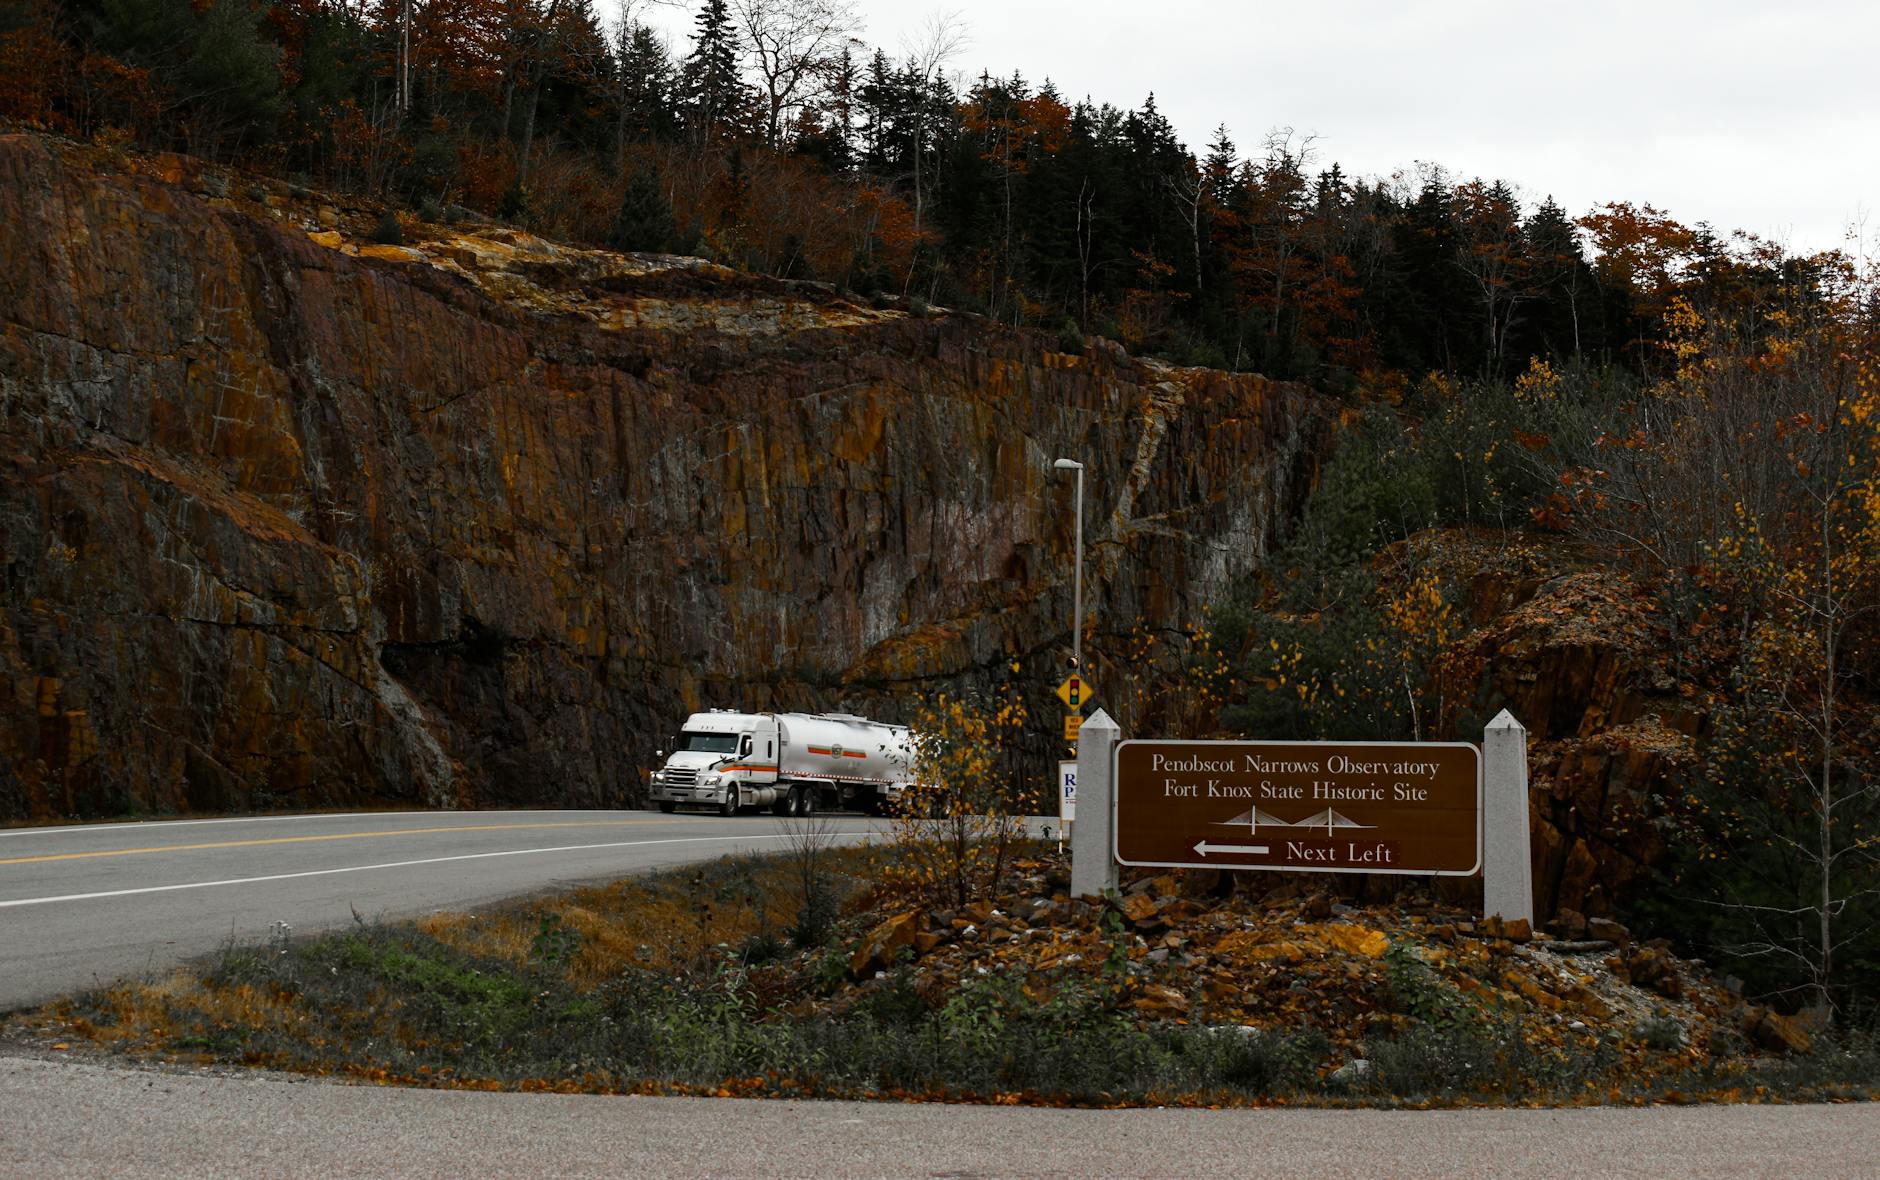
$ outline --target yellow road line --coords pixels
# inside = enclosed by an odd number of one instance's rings
[[[53,854],[0,859],[0,866],[71,860],[243,847],[391,837],[439,833],[602,826],[633,826],[663,822],[655,819],[630,819],[624,820],[571,821],[447,826],[379,831],[267,838]]]

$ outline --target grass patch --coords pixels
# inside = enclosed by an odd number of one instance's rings
[[[1272,904],[1169,900],[1132,928],[1116,910],[1089,911],[1039,884],[1052,876],[1034,859],[1027,889],[957,915],[925,912],[926,930],[959,932],[879,959],[856,959],[902,903],[876,889],[879,850],[822,850],[815,874],[790,857],[735,858],[493,910],[298,938],[282,930],[263,944],[228,946],[194,974],[91,993],[61,1006],[65,1027],[123,1051],[406,1083],[497,1088],[998,1101],[1088,1105],[1305,1103],[1397,1106],[1867,1097],[1880,1090],[1880,1049],[1871,1037],[1822,1038],[1814,1054],[1776,1059],[1705,1042],[1670,1020],[1592,1029],[1493,984],[1521,964],[1515,952],[1454,942],[1418,947],[1348,923],[1306,923]],[[1262,1020],[1220,1017],[1180,956],[1199,952],[1206,922],[1216,930],[1209,963],[1244,963],[1229,989],[1243,1012],[1279,996],[1294,1007]],[[1184,923],[1150,949],[1144,923]],[[1345,958],[1313,957],[1333,945],[1354,947]],[[823,929],[821,944],[802,937],[809,924]]]

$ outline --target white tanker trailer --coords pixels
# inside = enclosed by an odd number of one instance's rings
[[[743,713],[726,709],[691,714],[661,767],[650,775],[650,800],[668,814],[683,806],[708,806],[729,817],[745,807],[769,805],[778,815],[806,815],[825,808],[845,808],[874,812],[885,810],[909,786],[914,744],[908,727],[879,723],[849,714]]]

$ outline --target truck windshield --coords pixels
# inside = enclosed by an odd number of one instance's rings
[[[739,735],[730,733],[712,733],[687,731],[681,734],[680,749],[684,751],[720,754],[735,754],[738,748]]]

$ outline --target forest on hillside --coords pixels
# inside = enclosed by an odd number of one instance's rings
[[[689,42],[671,47],[629,7],[616,19],[582,0],[3,0],[0,4],[0,119],[239,163],[442,218],[454,207],[511,220],[552,236],[627,249],[692,253],[758,272],[825,280],[864,294],[887,291],[1053,333],[1102,335],[1178,361],[1310,381],[1333,392],[1359,391],[1396,373],[1515,377],[1531,358],[1652,373],[1665,310],[1679,296],[1707,308],[1752,308],[1774,297],[1808,306],[1844,296],[1854,274],[1841,254],[1796,257],[1755,238],[1680,223],[1649,205],[1616,200],[1592,211],[1565,210],[1550,199],[1528,209],[1508,180],[1453,177],[1434,165],[1382,178],[1351,177],[1304,136],[1278,129],[1240,146],[1223,125],[1201,149],[1184,146],[1151,94],[1133,108],[1062,95],[1047,81],[960,73],[962,29],[939,18],[899,54],[867,47],[844,0],[703,0]]]
[[[1680,781],[1662,784],[1650,822],[1663,838],[1656,926],[1730,960],[1759,993],[1870,1010],[1880,981],[1880,295],[1872,260],[1834,251],[1805,256],[1622,198],[1586,211],[1523,200],[1511,180],[1455,177],[1432,165],[1385,177],[1352,177],[1298,133],[1272,130],[1243,145],[1223,126],[1198,150],[1182,143],[1151,95],[1130,108],[1062,95],[1047,81],[961,73],[959,30],[940,20],[896,54],[868,48],[843,0],[702,0],[691,38],[671,47],[629,8],[615,21],[578,0],[0,0],[0,121],[100,143],[190,153],[373,200],[431,221],[494,217],[555,237],[627,250],[696,253],[729,266],[978,313],[1078,352],[1093,335],[1175,361],[1308,382],[1343,406],[1340,447],[1264,575],[1222,608],[1196,669],[1220,690],[1225,729],[1341,738],[1452,736],[1466,715],[1450,647],[1463,633],[1468,576],[1415,539],[1474,530],[1574,549],[1652,589],[1701,724]]]

